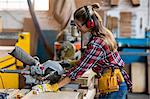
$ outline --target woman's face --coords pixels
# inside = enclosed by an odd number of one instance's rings
[[[90,29],[86,27],[86,24],[81,23],[81,21],[75,19],[75,25],[76,25],[78,30],[82,33],[87,33],[89,30]]]

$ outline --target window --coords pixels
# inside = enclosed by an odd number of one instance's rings
[[[35,4],[34,2],[34,9],[37,10],[44,10],[45,11],[49,10],[49,0],[34,0]]]
[[[28,10],[28,5],[27,0],[0,0],[0,10]],[[35,10],[40,11],[45,11],[49,10],[49,0],[31,0],[33,4]]]

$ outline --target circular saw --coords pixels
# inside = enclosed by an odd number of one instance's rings
[[[64,41],[66,42],[63,42],[61,50],[61,58],[65,60],[68,59],[70,59],[74,57],[75,53],[76,50],[74,45],[68,41]]]

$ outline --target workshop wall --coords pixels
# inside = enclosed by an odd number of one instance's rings
[[[120,12],[131,12],[132,14],[132,16],[131,27],[129,26],[126,28],[131,28],[131,38],[144,38],[145,36],[145,28],[149,26],[150,28],[150,23],[148,19],[150,19],[150,15],[148,15],[148,1],[150,0],[138,0],[140,1],[140,5],[138,6],[134,6],[132,5],[130,0],[118,0],[118,4],[115,6],[110,6],[110,1],[113,1],[111,0],[75,0],[75,2],[77,6],[77,8],[86,4],[98,3],[101,5],[101,9],[99,12],[103,18],[104,20],[104,24],[106,25],[107,16],[115,17],[114,18],[114,19],[119,21],[117,23],[118,25],[114,32],[116,37],[120,37],[120,25],[119,23],[121,18],[120,17]],[[0,12],[1,23],[2,22],[0,29],[1,27],[3,28],[2,31],[22,31],[26,30],[22,28],[24,28],[24,24],[25,18],[31,18],[29,11],[10,11],[4,10]],[[42,30],[52,30],[59,31],[60,27],[60,25],[54,18],[52,14],[53,6],[53,1],[55,0],[50,0],[50,10],[47,12],[39,12],[37,11],[35,12],[40,26]],[[33,51],[33,56],[35,52],[36,51]],[[37,45],[33,43],[32,45]],[[30,27],[30,26],[31,25],[27,26]],[[33,37],[32,41],[34,39]],[[49,39],[54,39],[52,38],[51,38]],[[110,23],[112,23],[111,21]]]
[[[130,1],[131,0],[120,0],[120,1],[117,7],[115,7],[111,9],[107,12],[107,15],[114,16],[114,17],[118,17],[120,20],[120,12],[130,12],[132,13],[131,26],[131,37],[136,38],[144,38],[145,36],[145,28],[150,25],[149,24],[150,19],[149,21],[148,18],[150,15],[148,15],[148,0],[140,0],[140,5],[138,6],[133,6]]]
[[[4,10],[6,11],[0,11],[0,15],[2,20],[3,20],[3,24],[2,26],[4,30],[7,29],[22,29],[23,27],[24,18],[31,18],[30,12],[28,11],[18,11],[20,10],[16,11],[8,11]],[[57,30],[59,28],[59,24],[57,24],[57,23],[53,18],[52,16],[51,18],[47,12],[35,12],[39,23],[41,28],[41,29],[46,30],[52,30],[50,29]]]
[[[135,7],[133,7],[130,0],[117,0],[119,1],[118,6],[111,7],[109,3],[110,3],[110,0],[75,0],[76,4],[77,4],[77,8],[86,4],[89,4],[97,2],[102,6],[102,10],[107,12],[104,14],[108,15],[113,16],[120,18],[119,15],[119,14],[121,11],[132,12],[133,19],[132,22],[133,23],[132,26],[133,27],[132,32],[132,37],[142,38],[144,37],[145,29],[148,25],[149,27],[149,22],[150,20],[148,20],[150,16],[149,14],[148,16],[148,0],[140,0],[140,5]],[[31,18],[29,11],[11,11],[3,10],[5,11],[0,11],[0,15],[3,22],[2,26],[4,30],[5,29],[22,29],[23,27],[23,22],[24,18]],[[53,17],[51,11],[47,12],[49,13],[45,12],[36,12],[37,17],[41,27],[44,30],[58,30],[60,26]],[[50,0],[50,9],[52,9],[53,0]]]

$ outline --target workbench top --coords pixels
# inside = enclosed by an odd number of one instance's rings
[[[64,91],[52,92],[45,92],[37,94],[33,94],[33,91],[30,91],[29,93],[25,95],[22,99],[83,99],[83,97],[81,93],[79,92]]]

